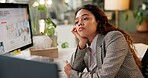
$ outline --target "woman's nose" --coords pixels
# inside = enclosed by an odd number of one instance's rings
[[[85,24],[81,21],[79,21],[78,26],[81,26]]]

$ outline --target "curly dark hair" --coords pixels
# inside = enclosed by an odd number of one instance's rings
[[[100,34],[106,35],[108,32],[113,31],[120,31],[124,36],[130,48],[131,52],[132,52],[137,65],[138,65],[139,69],[141,69],[141,62],[137,56],[135,50],[133,43],[133,41],[130,36],[131,35],[129,35],[124,31],[120,29],[115,27],[116,26],[111,25],[108,20],[107,17],[104,12],[100,9],[99,8],[97,5],[90,4],[84,5],[76,10],[75,15],[75,17],[79,10],[80,11],[81,9],[85,9],[89,11],[94,15],[97,22],[99,22],[98,26],[97,27],[97,32]]]

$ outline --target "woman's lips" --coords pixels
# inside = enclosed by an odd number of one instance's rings
[[[81,27],[78,29],[80,33],[82,31],[85,29],[84,27]]]

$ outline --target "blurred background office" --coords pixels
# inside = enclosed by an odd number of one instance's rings
[[[32,24],[33,28],[37,29],[37,31],[40,31],[42,28],[39,22],[46,21],[46,18],[50,18],[57,26],[57,27],[62,26],[74,26],[74,24],[73,19],[75,10],[80,6],[86,4],[95,4],[99,6],[106,14],[110,22],[111,23],[115,25],[116,23],[116,12],[115,10],[111,10],[105,9],[105,1],[110,2],[107,0],[0,0],[0,2],[13,3],[25,3],[29,4],[30,8],[30,12]],[[124,10],[119,10],[118,13],[118,20],[117,18],[118,23],[118,27],[130,33],[135,40],[134,42],[140,42],[148,44],[148,40],[145,39],[148,39],[148,24],[143,23],[146,25],[143,29],[142,26],[136,26],[142,23],[144,21],[148,22],[148,0],[113,0],[119,2],[122,1],[124,2],[129,1],[129,8]],[[33,33],[37,32],[33,30]],[[113,1],[111,2],[114,3]],[[141,29],[136,29],[139,28]]]
[[[62,24],[66,23],[70,24],[72,23],[73,25],[73,17],[74,13],[73,15],[75,9],[82,5],[87,4],[95,4],[99,6],[101,8],[106,12],[107,12],[109,11],[104,9],[104,0],[0,0],[1,2],[12,3],[28,3],[31,9],[30,9],[32,13],[31,14],[31,15],[33,18],[36,12],[36,8],[35,7],[40,5],[45,4],[47,9],[46,13],[46,17],[49,17],[53,19],[51,20],[53,20],[58,24]],[[128,31],[135,31],[136,21],[133,16],[133,11],[135,11],[141,6],[145,7],[145,9],[142,9],[147,13],[148,4],[148,0],[127,0],[130,1],[129,8],[128,10],[124,11],[120,11],[119,14],[119,27],[120,27]],[[112,17],[111,21],[114,25],[115,15],[114,17],[115,13],[114,11],[110,11],[108,12],[112,12],[112,14],[111,14],[113,18]],[[41,13],[41,17],[39,18],[45,18],[45,14]],[[126,21],[125,19],[127,14],[130,16],[128,16],[129,20]],[[117,1],[121,1],[123,0],[119,0]]]

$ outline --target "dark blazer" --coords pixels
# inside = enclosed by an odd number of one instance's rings
[[[132,53],[129,48],[128,44],[124,36],[121,32],[117,31],[111,31],[105,35],[101,35],[99,34],[98,36],[96,48],[97,68],[96,66],[93,70],[94,71],[89,71],[89,70],[86,72],[83,71],[85,68],[88,69],[88,59],[87,48],[80,50],[78,47],[75,53],[73,55],[71,59],[71,65],[73,69],[70,74],[71,78],[143,78],[143,76],[141,72],[136,64]]]

